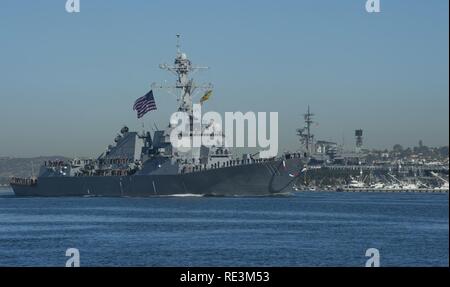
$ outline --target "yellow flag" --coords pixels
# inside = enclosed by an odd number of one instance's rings
[[[208,100],[212,94],[212,90],[208,90],[202,97],[200,100],[200,103],[204,103],[203,102]]]

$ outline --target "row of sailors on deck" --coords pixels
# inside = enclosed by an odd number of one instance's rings
[[[108,159],[101,159],[97,161],[101,164],[124,164],[133,163],[134,161],[133,159],[125,158],[110,158]],[[59,160],[56,161],[52,161],[48,160],[50,161],[45,161],[44,165],[50,167],[57,167],[66,165],[67,164],[63,161]],[[72,163],[78,165],[79,165],[83,163],[86,164],[90,164],[94,161],[90,160],[76,160]]]
[[[123,169],[115,169],[111,170],[104,170],[90,171],[85,173],[81,172],[77,172],[76,171],[75,176],[124,176],[129,175],[129,170]]]
[[[127,164],[135,162],[133,159],[127,158],[110,158],[106,159],[101,159],[99,160],[100,164]]]
[[[111,170],[111,175],[114,176],[124,176],[128,175],[128,170]]]
[[[37,178],[24,178],[12,177],[10,181],[11,184],[20,185],[24,185],[29,186],[38,184],[37,183]]]
[[[269,161],[274,160],[274,158],[266,159],[260,159],[249,158],[245,159],[240,159],[225,161],[218,162],[209,165],[209,169],[214,169],[223,167],[227,167],[256,163],[260,163]],[[187,164],[187,160],[184,161],[185,165],[181,168],[181,173],[188,173],[198,171],[207,170],[208,166],[205,164],[201,165]],[[284,156],[286,159],[295,158],[301,158],[301,154],[299,153],[289,153]]]
[[[215,169],[219,168],[235,166],[248,164],[266,162],[274,159],[237,159],[235,160],[231,160],[227,161],[217,162],[213,164],[210,164],[209,169]],[[182,173],[188,173],[198,171],[207,170],[208,166],[205,164],[203,165],[186,165],[182,167],[181,172]]]
[[[49,160],[50,161],[45,161],[44,164],[46,166],[53,167],[64,166],[65,164],[65,162],[61,160],[57,160],[53,161]]]

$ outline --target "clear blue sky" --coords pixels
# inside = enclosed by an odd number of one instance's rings
[[[330,0],[284,1],[186,1],[152,0],[121,1],[81,0],[81,13],[71,14],[65,12],[65,0],[40,1],[0,0],[0,156],[34,156],[39,155],[94,156],[103,151],[124,123],[134,130],[142,127],[132,110],[133,101],[148,91],[150,83],[166,80],[170,83],[174,78],[158,68],[158,64],[173,61],[175,50],[175,33],[183,34],[182,46],[193,62],[210,66],[210,71],[197,74],[199,80],[213,82],[215,89],[214,96],[204,107],[218,111],[278,111],[280,118],[280,150],[296,148],[295,130],[300,124],[302,114],[310,103],[319,123],[316,132],[318,138],[342,142],[343,134],[350,147],[354,128],[364,128],[366,146],[377,148],[391,147],[396,143],[412,147],[421,139],[428,145],[449,145],[449,78],[448,0],[381,0],[381,14],[368,14],[365,10],[365,0],[339,1]],[[159,110],[145,117],[145,125],[150,126],[155,121],[160,127],[167,124],[168,116],[175,110],[176,102],[172,96],[157,91],[155,96]]]

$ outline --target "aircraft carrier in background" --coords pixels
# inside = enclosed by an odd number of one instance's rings
[[[123,126],[113,145],[109,146],[106,152],[96,159],[74,159],[67,161],[47,161],[40,169],[37,177],[25,178],[12,178],[10,183],[16,195],[21,196],[136,196],[195,195],[218,196],[264,196],[290,192],[302,165],[303,159],[301,153],[285,154],[277,158],[260,158],[256,155],[234,156],[228,148],[220,146],[193,148],[190,153],[177,153],[170,141],[171,126],[164,130],[156,130],[152,136],[149,132],[134,132]],[[175,88],[180,91],[178,111],[182,111],[192,113],[192,93],[196,87],[190,73],[199,68],[192,65],[186,54],[181,52],[178,44],[178,50],[173,66],[161,65],[161,68],[171,71],[177,76]]]

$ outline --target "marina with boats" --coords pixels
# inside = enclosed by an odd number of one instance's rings
[[[363,143],[363,129],[355,129],[355,144],[353,149],[347,150],[335,142],[316,140],[312,132],[313,116],[309,106],[304,116],[305,127],[298,129],[297,133],[300,138],[301,151],[308,160],[294,186],[294,191],[327,191],[350,192],[440,192],[449,193],[449,169],[448,148],[434,149],[425,147],[421,140],[418,147],[405,151],[400,145],[395,145],[392,151],[377,151],[365,149]]]

